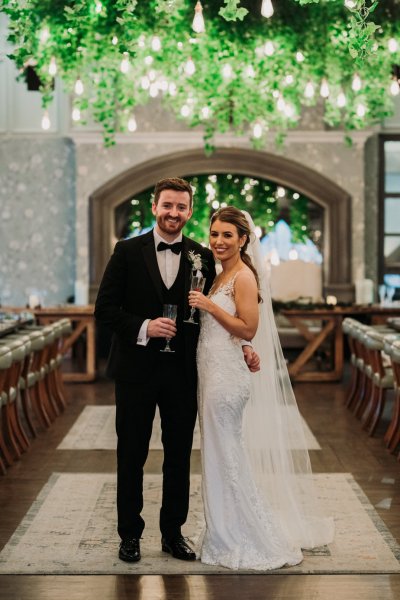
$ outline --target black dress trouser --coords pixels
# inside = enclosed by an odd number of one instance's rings
[[[121,539],[132,537],[137,538],[141,537],[145,524],[141,514],[143,506],[143,468],[147,458],[155,411],[158,404],[161,419],[162,441],[164,450],[162,506],[160,512],[160,528],[162,536],[171,539],[180,534],[180,528],[186,522],[189,506],[190,459],[197,408],[195,388],[194,384],[188,385],[183,363],[178,354],[166,355],[161,353],[156,370],[148,381],[137,383],[116,381],[115,387],[116,405],[117,457],[117,494],[118,532]]]

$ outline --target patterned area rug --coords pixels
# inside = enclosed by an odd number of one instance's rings
[[[114,450],[116,446],[115,421],[115,406],[86,406],[71,429],[57,448],[61,450],[74,450],[97,449]],[[150,450],[162,449],[161,438],[161,430],[159,413],[157,408],[150,445]],[[309,450],[321,450],[320,446],[307,424],[303,419],[304,432],[307,444]],[[194,433],[193,445],[193,449],[200,449],[200,433],[197,421]]]
[[[217,573],[234,574],[238,571],[204,565],[199,561],[188,563],[174,559],[160,550],[160,538],[158,530],[158,515],[161,493],[161,475],[146,475],[144,517],[147,524],[142,542],[142,561],[132,565],[117,560],[118,540],[116,536],[115,491],[115,474],[76,474],[53,474],[8,543],[0,554],[0,574],[196,574]],[[360,488],[350,474],[321,474],[315,476],[317,488],[329,514],[335,516],[336,530],[335,541],[331,545],[305,553],[304,561],[298,566],[276,570],[270,573],[301,574],[400,573],[399,548]],[[192,493],[190,519],[186,526],[185,535],[196,539],[202,527],[201,477],[196,475],[192,477]]]

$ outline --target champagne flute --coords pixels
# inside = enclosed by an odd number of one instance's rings
[[[177,305],[169,304],[164,304],[163,307],[163,317],[168,318],[174,321],[175,323],[177,316]],[[176,352],[170,348],[170,342],[171,338],[167,337],[166,340],[166,344],[164,348],[159,351],[163,352]]]
[[[191,284],[190,288],[192,292],[193,291],[203,292],[204,286],[205,286],[206,278],[201,274],[197,275],[193,272],[191,279]],[[184,320],[185,323],[198,324],[194,319],[195,307],[191,307],[191,311],[190,314],[189,319]]]

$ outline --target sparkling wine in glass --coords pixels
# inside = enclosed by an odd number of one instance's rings
[[[193,291],[203,292],[204,286],[205,286],[206,278],[202,275],[200,275],[192,274],[191,280],[191,284],[190,288],[192,292]],[[191,310],[189,318],[190,319],[184,320],[185,323],[198,324],[194,319],[194,317],[195,307],[191,307]]]
[[[174,321],[175,323],[177,316],[177,305],[169,304],[164,304],[163,307],[163,317],[168,318]],[[166,337],[166,344],[164,348],[159,351],[163,352],[176,352],[170,348],[170,342],[171,338]]]

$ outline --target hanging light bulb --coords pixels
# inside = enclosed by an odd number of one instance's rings
[[[186,104],[184,105],[183,105],[180,111],[180,112],[183,117],[187,117],[189,116],[191,111],[190,112],[190,107]]]
[[[254,69],[252,65],[248,65],[245,70],[245,75],[248,77],[253,78],[255,77],[255,73]]]
[[[346,97],[343,91],[340,91],[337,97],[337,106],[341,108],[343,108],[346,104]]]
[[[355,73],[352,80],[352,87],[353,91],[360,91],[362,87],[362,81],[358,73]]]
[[[361,118],[365,116],[367,110],[365,105],[361,103],[359,103],[356,108],[356,112],[357,116]]]
[[[394,77],[390,86],[390,92],[392,96],[396,96],[399,95],[400,91],[400,88],[399,81]]]
[[[262,2],[261,11],[261,15],[265,17],[265,18],[269,18],[273,15],[274,11],[273,5],[271,0],[263,0]]]
[[[197,33],[204,33],[205,31],[205,24],[203,16],[203,9],[200,1],[197,1],[195,8],[195,15],[192,24],[192,29]]]
[[[51,121],[50,120],[48,111],[46,110],[43,115],[41,122],[41,126],[43,130],[49,130],[51,125]]]
[[[44,44],[47,42],[50,36],[49,28],[45,27],[41,30],[40,35],[40,41]]]
[[[149,95],[154,98],[158,96],[159,92],[158,84],[155,82],[151,84],[149,90]]]
[[[56,61],[54,56],[53,56],[50,61],[48,72],[53,77],[56,75],[57,71],[57,66]]]
[[[271,56],[274,54],[275,50],[275,49],[274,45],[272,41],[267,41],[264,46],[264,52],[266,56]]]
[[[259,139],[262,137],[263,131],[262,125],[259,123],[255,123],[253,127],[253,137],[257,139]]]
[[[232,78],[233,72],[232,66],[229,64],[225,64],[222,69],[222,74],[224,78],[225,79],[227,80]]]
[[[154,36],[152,39],[151,44],[152,50],[156,52],[158,52],[161,48],[161,41],[159,37],[158,36]]]
[[[142,76],[140,82],[141,87],[145,90],[149,89],[150,85],[150,80],[148,76]]]
[[[134,114],[132,114],[128,121],[128,124],[127,124],[129,132],[135,132],[137,128],[137,123]]]
[[[328,82],[327,82],[326,78],[323,78],[321,84],[320,91],[320,95],[324,98],[328,98],[330,93]]]
[[[191,58],[186,62],[186,63],[184,68],[185,72],[188,76],[190,76],[194,74],[196,70],[195,64]]]
[[[74,90],[76,95],[82,95],[84,91],[84,87],[82,82],[79,76],[75,83]]]
[[[81,113],[79,108],[74,108],[72,111],[72,119],[75,123],[76,122],[80,121],[81,117]]]
[[[396,39],[392,38],[391,37],[388,41],[388,48],[391,53],[394,53],[398,51],[399,47],[399,45]]]
[[[315,89],[313,83],[310,81],[308,81],[305,87],[304,94],[305,97],[310,99],[314,97],[315,93]]]
[[[125,74],[128,73],[130,66],[129,62],[128,55],[125,51],[124,53],[124,57],[121,62],[120,67],[120,71]]]

